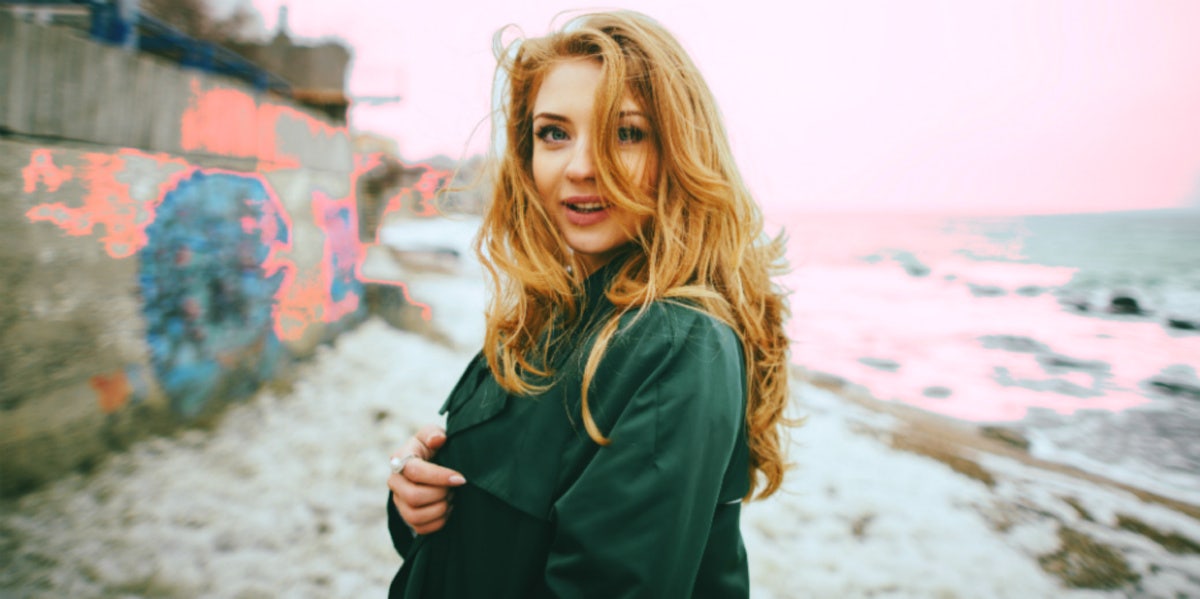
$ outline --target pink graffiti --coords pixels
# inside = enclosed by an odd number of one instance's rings
[[[332,140],[336,138],[348,138],[348,132],[346,128],[333,126],[291,107],[275,104],[265,103],[259,108],[262,121],[269,124],[273,131],[278,131],[278,127],[292,122],[297,123],[306,129],[311,137],[315,139]],[[273,152],[269,159],[278,166],[299,167],[301,163],[299,156],[286,152],[287,144],[279,143],[272,148]]]
[[[327,288],[331,290],[331,299],[327,318],[337,320],[357,309],[359,304],[359,296],[350,291],[340,300],[333,300],[332,291],[335,277],[356,278],[366,253],[364,245],[358,240],[357,232],[358,228],[356,207],[353,196],[340,201],[333,201],[322,197],[319,193],[314,196],[313,208],[315,221],[326,230],[327,234],[322,265],[322,274],[328,284]],[[344,210],[348,216],[347,220],[339,222],[338,213]],[[345,226],[336,234],[332,233],[339,224]]]
[[[414,188],[418,188],[431,199],[438,188],[436,186],[448,173],[434,169],[426,164],[421,164],[417,167],[426,169],[420,180],[411,187],[402,188],[389,200],[381,218],[401,207],[402,198],[412,193]],[[356,276],[364,283],[368,283],[398,287],[409,304],[421,309],[421,317],[427,321],[432,320],[432,311],[430,305],[413,300],[407,285],[401,282],[378,279],[365,276],[362,271],[362,260],[366,255],[366,248],[373,245],[378,245],[378,231],[376,231],[375,241],[368,244],[360,244],[362,248],[356,267]],[[361,178],[384,162],[384,156],[381,152],[356,156],[352,190],[355,195],[359,187],[358,182]],[[431,173],[438,175],[432,179],[434,187],[430,188],[426,178]]]
[[[199,78],[193,78],[191,85],[192,96],[181,121],[181,145],[185,151],[198,151],[228,156],[267,159],[276,146],[274,122],[263,121],[257,103],[253,97],[237,89],[200,90]]]
[[[312,207],[314,222],[326,233],[322,256],[317,272],[289,280],[289,284],[280,290],[277,303],[279,314],[277,320],[276,333],[280,339],[294,341],[301,338],[311,323],[322,322],[335,322],[358,309],[362,299],[357,293],[347,292],[339,299],[335,299],[333,292],[340,279],[348,278],[364,284],[376,284],[398,287],[408,303],[420,309],[422,318],[428,321],[433,317],[430,305],[413,300],[407,286],[402,282],[371,278],[363,275],[363,263],[369,247],[377,243],[362,243],[358,237],[357,189],[359,179],[382,162],[382,154],[356,156],[349,194],[341,198],[331,198],[319,191],[313,193]]]
[[[57,192],[61,185],[73,177],[73,168],[69,167],[60,168],[54,165],[51,151],[47,149],[37,149],[32,154],[30,164],[22,170],[24,182],[24,192],[28,194],[36,191],[38,182],[44,183],[47,192]]]
[[[359,154],[355,155],[354,160],[356,172],[356,178],[378,167],[383,163],[384,157],[382,153],[377,152],[369,154]]]
[[[230,88],[203,90],[198,79],[193,79],[191,85],[192,95],[181,122],[181,145],[185,151],[205,152],[219,155],[257,159],[268,169],[298,168],[302,165],[298,157],[288,152],[278,138],[280,124],[295,123],[307,130],[311,137],[327,139],[348,138],[348,129],[326,123],[293,107],[262,101],[241,90]]]
[[[384,216],[390,213],[400,211],[407,200],[411,202],[413,215],[420,217],[433,217],[439,214],[435,200],[438,190],[443,187],[450,177],[450,172],[437,169],[425,163],[419,163],[405,168],[410,169],[420,169],[424,171],[416,183],[410,186],[402,188],[390,197],[384,211]]]
[[[39,204],[26,212],[26,217],[35,222],[49,221],[63,229],[69,236],[91,235],[97,225],[105,226],[105,234],[101,239],[108,254],[115,258],[124,258],[132,255],[147,244],[146,229],[155,219],[155,211],[165,194],[164,188],[154,197],[139,201],[131,197],[128,184],[118,176],[124,168],[127,158],[136,157],[154,160],[161,166],[174,165],[186,166],[185,162],[162,154],[154,155],[127,149],[114,154],[88,153],[83,156],[84,165],[73,176],[81,180],[85,190],[82,206],[72,207],[60,202]],[[26,172],[40,168],[43,173],[54,167],[52,158],[46,150],[34,153]],[[61,177],[48,184],[48,190],[52,191],[69,179],[70,167],[55,170]],[[178,178],[177,174],[162,185],[168,187]]]
[[[101,413],[109,414],[114,413],[127,404],[132,392],[132,388],[129,382],[127,374],[124,370],[119,370],[109,374],[101,374],[93,376],[89,379],[89,384],[96,394]]]
[[[285,309],[285,301],[295,284],[298,274],[298,269],[294,261],[289,258],[293,249],[292,235],[293,227],[292,219],[273,187],[262,173],[244,173],[232,171],[224,171],[228,174],[256,179],[265,191],[267,200],[258,206],[260,213],[257,219],[252,217],[243,217],[241,221],[242,230],[247,233],[257,232],[260,240],[268,249],[268,254],[259,265],[265,277],[271,277],[281,272],[283,277],[281,283],[275,294],[272,309],[272,317],[277,337],[281,339],[296,339],[303,335],[303,327],[292,337],[285,337],[283,324],[288,316]],[[280,231],[279,226],[281,220],[285,231]]]

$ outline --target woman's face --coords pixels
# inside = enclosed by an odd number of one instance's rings
[[[600,64],[587,58],[558,61],[547,73],[534,102],[532,171],[538,194],[547,212],[588,272],[592,272],[607,263],[644,223],[647,217],[639,217],[613,205],[600,196],[597,184],[592,139],[595,96],[602,79]],[[632,97],[627,94],[622,100],[619,129],[611,134],[617,136],[620,157],[635,181],[644,181],[652,189],[656,184],[657,155],[650,134],[649,121]]]

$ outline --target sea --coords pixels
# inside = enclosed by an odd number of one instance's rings
[[[904,403],[958,419],[1013,428],[1027,436],[1034,456],[1068,464],[1183,501],[1200,504],[1200,295],[1200,209],[1165,210],[1011,217],[964,217],[900,214],[768,214],[768,224],[787,233],[790,271],[779,280],[789,294],[792,361],[809,370],[860,385],[879,399]]]

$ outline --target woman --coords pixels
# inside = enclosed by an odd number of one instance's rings
[[[391,597],[742,597],[748,594],[747,564],[738,526],[741,501],[773,494],[782,482],[781,425],[787,394],[785,303],[768,278],[782,254],[782,239],[763,243],[761,217],[737,172],[711,93],[679,43],[657,23],[637,13],[621,12],[581,16],[548,37],[525,40],[501,52],[500,76],[506,78],[494,199],[485,216],[478,250],[495,284],[483,350],[469,366],[444,406],[448,428],[426,427],[394,456],[388,505],[390,533],[405,562],[392,584]]]

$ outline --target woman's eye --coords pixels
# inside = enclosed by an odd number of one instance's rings
[[[553,125],[547,125],[540,128],[536,131],[536,137],[546,142],[559,142],[566,141],[568,137],[567,133],[560,127]]]
[[[641,141],[644,139],[645,135],[644,131],[638,127],[628,126],[618,127],[618,139],[619,143],[636,143]]]

